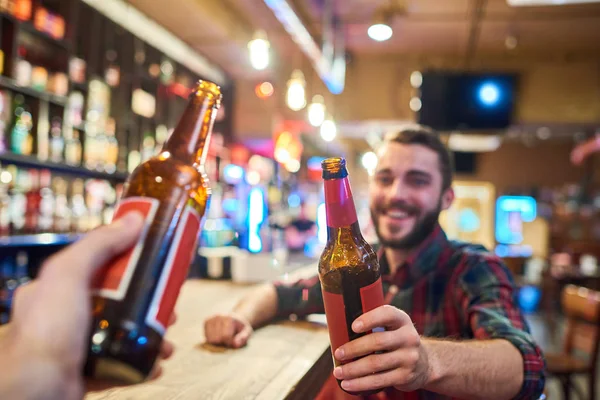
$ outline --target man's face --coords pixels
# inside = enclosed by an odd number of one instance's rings
[[[399,249],[410,249],[415,247],[425,239],[435,227],[441,210],[449,207],[453,199],[453,193],[451,189],[442,192],[442,176],[440,170],[439,157],[436,152],[424,146],[415,144],[403,144],[391,142],[384,145],[379,153],[378,164],[373,178],[370,185],[370,197],[371,215],[378,236],[383,246]]]

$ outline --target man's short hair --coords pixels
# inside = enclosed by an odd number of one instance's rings
[[[454,168],[451,153],[441,140],[438,132],[428,127],[417,124],[411,124],[403,127],[398,130],[385,135],[384,139],[384,143],[391,142],[405,144],[416,144],[421,145],[434,151],[438,155],[440,170],[442,177],[442,191],[451,187],[453,176],[453,172]]]

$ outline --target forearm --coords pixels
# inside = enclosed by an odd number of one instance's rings
[[[423,339],[430,367],[428,382],[424,389],[453,397],[491,400],[512,399],[517,395],[522,387],[524,376],[522,355],[510,342],[500,339],[493,340],[455,341],[428,339]]]
[[[271,284],[265,284],[260,286],[245,297],[234,307],[234,312],[244,318],[255,328],[271,320],[276,316],[277,310],[277,293],[275,287]]]

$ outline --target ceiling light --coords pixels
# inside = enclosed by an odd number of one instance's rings
[[[321,126],[321,125],[325,119],[325,114],[326,110],[323,96],[319,95],[315,95],[313,98],[311,103],[308,108],[308,117],[309,121],[312,126],[317,127]]]
[[[263,70],[268,67],[270,58],[269,53],[270,44],[268,40],[264,31],[260,30],[255,33],[253,38],[248,44],[249,53],[250,61],[251,65],[257,70]]]
[[[287,84],[288,85],[288,89],[286,97],[287,106],[294,111],[298,111],[302,109],[306,106],[305,87],[306,83],[302,71],[298,70],[293,70],[291,77]]]
[[[419,71],[415,71],[411,73],[410,80],[411,86],[414,88],[418,88],[422,85],[423,79],[422,73]]]
[[[361,159],[361,162],[363,166],[367,171],[369,175],[372,175],[377,165],[378,161],[377,155],[374,152],[371,151],[364,153]]]
[[[334,121],[329,116],[322,124],[320,130],[320,134],[323,140],[327,142],[330,142],[334,140],[337,135],[337,127]]]
[[[421,110],[422,106],[422,102],[420,98],[418,97],[412,97],[409,103],[409,105],[410,109],[414,112],[417,112]]]
[[[367,32],[369,37],[374,40],[380,42],[386,41],[392,37],[393,31],[391,27],[386,23],[380,22],[382,23],[377,23],[373,24],[369,27]]]

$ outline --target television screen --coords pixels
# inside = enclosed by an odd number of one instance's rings
[[[418,122],[440,131],[457,130],[470,130],[503,129],[508,127],[511,123],[515,98],[516,82],[516,76],[512,74],[481,74],[458,72],[431,71],[423,73],[423,81],[420,89],[422,106],[418,114]]]

